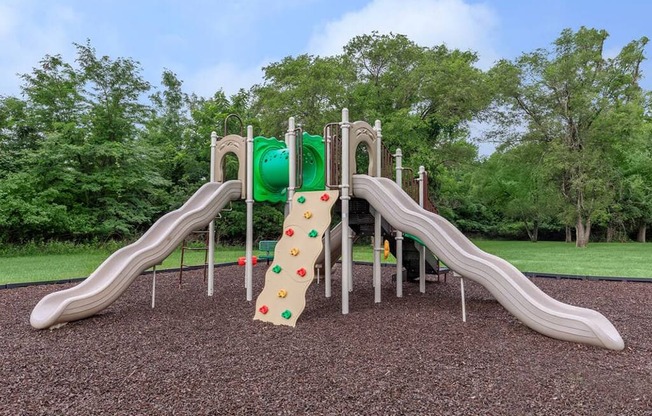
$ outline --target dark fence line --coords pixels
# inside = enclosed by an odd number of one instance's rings
[[[652,277],[645,278],[629,277],[600,276],[580,275],[555,274],[535,272],[521,272],[529,278],[541,278],[562,279],[579,280],[602,281],[627,282],[652,283]],[[74,278],[35,282],[9,283],[0,285],[0,290],[5,289],[11,289],[34,286],[59,284],[78,283],[86,279],[85,276],[81,278]],[[237,261],[224,263],[215,264],[215,267],[224,267],[238,265]],[[178,268],[157,270],[157,272],[162,273],[178,272]],[[198,270],[204,267],[203,265],[185,267],[184,270]],[[354,261],[353,263],[359,265],[371,265],[374,263],[362,261]],[[396,267],[391,263],[382,263],[381,266],[386,267]],[[141,275],[151,275],[153,271],[149,270],[142,273]]]

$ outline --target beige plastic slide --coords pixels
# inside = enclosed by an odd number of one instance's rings
[[[143,271],[159,263],[173,251],[191,231],[204,227],[211,221],[228,202],[241,198],[242,183],[238,181],[228,181],[223,183],[212,182],[204,185],[180,208],[163,216],[137,241],[115,252],[109,257],[86,279],[77,286],[46,295],[35,307],[31,313],[30,322],[34,328],[43,329],[67,322],[89,317],[111,305]]]
[[[399,187],[392,180],[381,178],[374,178],[364,175],[354,175],[352,183],[354,195],[367,200],[393,227],[416,236],[422,240],[431,251],[451,268],[463,276],[479,283],[489,290],[499,303],[523,323],[536,331],[556,339],[589,344],[615,350],[622,350],[625,342],[610,321],[597,311],[565,304],[552,298],[543,292],[511,264],[500,258],[484,252],[477,247],[449,222],[442,217],[422,209]]]
[[[341,237],[342,233],[342,226],[341,222],[331,228],[330,235],[331,261],[333,265],[340,259],[341,255],[341,245],[342,241]],[[325,261],[325,247],[323,248],[315,262],[315,266],[323,270]],[[350,228],[350,234],[355,241],[356,236],[354,231]]]

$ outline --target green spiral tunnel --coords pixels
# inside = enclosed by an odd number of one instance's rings
[[[289,184],[289,151],[284,142],[273,137],[269,138],[259,136],[254,138],[253,174],[254,198],[256,202],[268,201],[273,202],[284,202],[287,198],[287,188]],[[322,137],[303,132],[303,158],[302,162],[303,174],[303,184],[297,191],[316,191],[325,189],[325,176],[324,172],[325,164],[324,146]]]

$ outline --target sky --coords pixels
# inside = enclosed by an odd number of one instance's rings
[[[607,30],[610,35],[604,52],[613,57],[629,41],[645,36],[652,37],[652,1],[638,0],[281,0],[0,0],[0,96],[19,95],[21,82],[18,74],[30,72],[44,56],[60,54],[68,63],[75,60],[74,42],[84,44],[88,38],[99,55],[131,58],[141,63],[144,77],[155,86],[159,85],[163,69],[173,70],[184,83],[184,91],[208,97],[221,88],[228,95],[262,82],[262,67],[287,57],[305,53],[323,56],[339,54],[353,36],[373,32],[403,34],[422,46],[445,44],[449,47],[477,51],[479,58],[478,67],[488,70],[499,58],[513,59],[525,52],[550,46],[564,28],[577,29],[584,26]],[[645,88],[652,89],[652,65],[646,60],[642,71],[650,77],[642,81]]]

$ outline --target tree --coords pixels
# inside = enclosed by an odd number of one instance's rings
[[[352,89],[352,94],[354,103],[350,110],[359,112],[361,118],[372,120],[386,117],[400,109],[410,109],[418,100],[420,84],[416,71],[423,62],[425,48],[419,46],[403,35],[398,34],[380,35],[377,31],[371,34],[356,36],[350,40],[344,48],[343,64],[355,71],[356,81]]]
[[[652,126],[647,118],[633,136],[634,142],[623,143],[619,146],[623,157],[623,194],[622,203],[624,221],[632,227],[636,235],[636,241],[644,243],[646,239],[647,229],[652,220]]]
[[[530,241],[534,242],[538,241],[540,228],[554,221],[555,214],[559,212],[559,200],[551,182],[547,180],[543,161],[545,156],[543,143],[529,142],[515,147],[501,147],[487,159],[475,173],[476,177],[475,198],[494,210],[503,221],[499,231],[506,235],[512,227],[511,221],[517,224],[519,229],[524,229]]]
[[[0,180],[10,174],[21,170],[24,166],[24,156],[38,147],[41,138],[33,121],[28,119],[27,112],[27,102],[14,97],[0,97]]]
[[[141,95],[149,90],[149,84],[142,79],[139,65],[131,59],[98,57],[94,49],[88,44],[76,45],[78,69],[67,63],[58,56],[46,56],[32,73],[23,75],[23,93],[27,98],[21,123],[34,129],[33,140],[23,157],[21,168],[0,180],[0,195],[7,203],[2,206],[4,238],[15,240],[56,238],[78,240],[129,237],[151,221],[161,210],[163,180],[151,163],[150,150],[139,138],[139,132],[149,113],[148,107],[141,102]]]
[[[458,173],[447,172],[473,162],[477,159],[477,147],[468,142],[468,123],[491,102],[491,91],[486,85],[484,72],[474,67],[477,57],[475,53],[449,49],[442,45],[430,47],[419,46],[403,35],[395,34],[381,35],[374,31],[370,34],[354,37],[344,48],[343,62],[353,66],[356,74],[356,80],[351,90],[352,109],[364,119],[373,120],[377,118],[383,120],[383,139],[388,148],[402,147],[407,166],[424,165],[430,176],[429,186],[439,205],[454,201],[467,200],[460,195],[440,197],[444,187],[452,184],[445,176],[457,177]],[[453,192],[454,187],[449,187],[447,191]]]
[[[188,136],[191,128],[190,109],[190,101],[188,95],[183,92],[182,87],[183,83],[172,71],[164,70],[162,76],[161,83],[163,90],[150,95],[153,106],[152,114],[147,123],[145,129],[142,133],[145,141],[156,150],[152,155],[159,172],[169,183],[169,187],[165,190],[172,196],[170,207],[180,205],[179,194],[184,200],[190,190],[186,186],[186,149]]]
[[[268,136],[276,135],[281,138],[287,129],[287,117],[292,116],[296,117],[298,123],[302,124],[305,131],[320,133],[327,122],[338,120],[341,108],[346,106],[348,85],[352,80],[352,73],[347,67],[340,56],[323,58],[304,54],[296,57],[287,57],[280,61],[264,67],[264,84],[252,86],[253,100],[253,115],[260,120],[260,127]]]
[[[613,145],[616,140],[629,140],[628,129],[618,129],[622,106],[637,100],[641,92],[638,82],[641,76],[640,64],[644,58],[644,48],[648,39],[642,38],[625,46],[615,58],[603,57],[604,43],[608,36],[607,31],[583,28],[575,32],[567,28],[554,43],[552,50],[541,49],[523,55],[512,62],[501,60],[492,71],[493,79],[501,96],[494,107],[497,126],[503,130],[504,123],[519,126],[521,131],[527,131],[526,139],[546,143],[549,177],[555,181],[566,205],[565,210],[573,214],[576,232],[576,245],[581,248],[588,244],[593,221],[603,214],[611,201],[612,194],[607,183],[615,168],[609,164],[609,155],[613,154]],[[605,134],[605,126],[609,126],[609,135]]]

